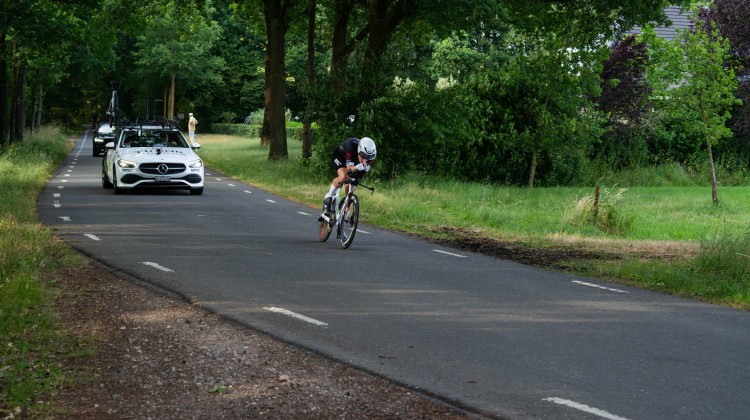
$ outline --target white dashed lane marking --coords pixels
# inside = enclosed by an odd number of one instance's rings
[[[161,271],[168,272],[174,272],[174,270],[168,268],[160,265],[156,263],[152,262],[142,262],[141,264],[152,267]]]
[[[432,251],[439,253],[455,257],[462,258],[467,258],[467,256],[453,253],[445,251],[435,249]]]
[[[591,414],[610,420],[627,420],[626,418],[618,416],[609,412],[570,400],[559,398],[545,398],[544,401],[546,401],[561,405],[569,407]]]
[[[299,320],[318,326],[327,326],[328,324],[324,322],[296,313],[282,308],[272,307],[264,307],[265,310],[275,313],[277,313],[292,317],[293,318]]]
[[[85,234],[82,236],[85,236],[95,241],[100,241],[101,239],[95,235],[93,234]]]
[[[614,292],[619,293],[624,293],[626,294],[630,292],[628,292],[623,290],[611,288],[594,284],[576,280],[572,281],[572,283],[575,283],[581,285],[600,289]]]

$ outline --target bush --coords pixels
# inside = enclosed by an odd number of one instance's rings
[[[606,233],[615,234],[622,234],[627,232],[632,226],[634,218],[621,210],[620,203],[626,189],[622,188],[615,192],[606,189],[597,187],[593,194],[588,194],[573,203],[565,214],[565,218],[568,222],[577,226],[590,225]]]
[[[357,126],[359,132],[373,138],[378,146],[378,175],[389,177],[414,170],[431,174],[440,174],[446,176],[456,176],[467,163],[460,158],[465,152],[480,136],[470,124],[471,114],[476,107],[464,106],[471,98],[464,95],[464,91],[456,86],[440,90],[432,90],[424,83],[396,78],[390,90],[383,96],[362,105],[359,110]]]

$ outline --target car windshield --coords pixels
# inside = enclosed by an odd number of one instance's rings
[[[178,131],[143,131],[141,132],[132,131],[123,133],[121,144],[120,147],[166,147],[187,148],[189,147],[183,136]]]

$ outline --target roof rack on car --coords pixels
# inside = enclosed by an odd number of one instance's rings
[[[133,121],[130,120],[124,117],[120,118],[120,126],[123,128],[143,128],[143,126],[152,126],[157,125],[163,128],[175,129],[179,129],[179,124],[180,120],[179,117],[175,117],[175,119],[167,119],[163,117],[159,117],[154,119],[145,119],[137,118]]]

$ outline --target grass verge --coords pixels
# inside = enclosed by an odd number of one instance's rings
[[[70,146],[59,129],[45,128],[23,142],[0,150],[0,320],[0,417],[7,418],[20,415],[45,412],[49,397],[64,379],[61,367],[63,358],[76,347],[65,334],[56,330],[54,300],[57,292],[53,280],[56,270],[79,263],[78,257],[63,243],[56,239],[51,231],[38,222],[35,209],[36,198],[51,175],[69,150]]]

